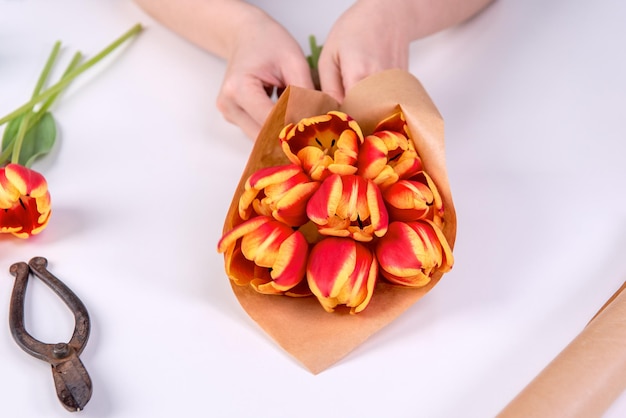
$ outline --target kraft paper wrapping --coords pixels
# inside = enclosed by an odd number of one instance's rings
[[[527,417],[601,417],[626,388],[626,299],[625,284],[618,291],[569,345],[515,398],[507,406],[498,416],[503,418]]]
[[[224,233],[241,222],[237,209],[238,200],[243,190],[246,179],[254,172],[263,167],[288,164],[278,141],[279,133],[286,124],[334,110],[344,111],[359,123],[364,135],[368,135],[378,122],[394,113],[400,107],[404,114],[425,170],[435,182],[443,200],[445,211],[443,232],[452,249],[456,234],[456,218],[445,165],[443,122],[441,116],[418,80],[409,73],[399,70],[390,70],[373,75],[362,81],[349,91],[342,105],[322,92],[289,86],[277,102],[261,131],[253,148],[225,220]],[[430,283],[422,288],[406,288],[379,282],[369,305],[363,312],[353,315],[340,311],[326,313],[315,297],[297,298],[259,294],[250,287],[231,284],[240,304],[253,320],[285,350],[316,375],[338,361],[376,332],[388,324],[429,291],[440,280],[440,273],[434,275]]]

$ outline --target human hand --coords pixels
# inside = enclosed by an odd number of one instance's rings
[[[313,88],[310,70],[302,49],[292,36],[277,22],[259,10],[251,16],[236,35],[229,55],[227,68],[217,100],[217,106],[227,120],[239,126],[249,138],[255,139],[273,105],[273,101],[268,94],[274,87],[283,88],[290,84],[306,88]]]
[[[322,90],[340,102],[344,99],[345,92],[357,82],[373,73],[392,68],[408,69],[409,46],[411,39],[409,27],[411,23],[410,1],[391,1],[359,0],[336,21],[324,43],[318,64],[319,73]]]

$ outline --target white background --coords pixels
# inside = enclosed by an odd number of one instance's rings
[[[81,416],[88,417],[382,417],[493,417],[553,358],[571,341],[626,278],[625,110],[626,106],[626,3],[619,0],[499,0],[473,21],[413,44],[410,69],[422,82],[445,118],[448,167],[459,223],[454,269],[426,297],[332,368],[315,377],[285,353],[250,320],[234,298],[216,247],[225,213],[252,145],[237,128],[224,121],[214,105],[225,67],[221,60],[189,44],[155,22],[128,0],[0,0],[0,114],[4,115],[27,99],[55,39],[65,42],[58,73],[77,49],[91,56],[139,21],[147,27],[137,40],[80,78],[55,109],[61,135],[53,153],[33,167],[47,176],[53,200],[53,215],[47,231],[28,241],[0,236],[0,317],[6,324],[13,279],[7,271],[12,263],[39,255],[49,258],[50,270],[67,283],[87,305],[93,322],[91,339],[81,357],[93,379],[95,393]],[[68,415],[57,400],[48,366],[18,349],[6,326],[0,326],[0,415],[7,417],[60,417]],[[310,33],[323,42],[332,22],[351,2],[320,0],[307,2],[270,2],[267,10],[291,30],[304,47]],[[73,317],[40,280],[30,280],[27,302],[27,328],[45,342],[67,341],[73,328]],[[606,416],[626,415],[626,397],[622,397]]]

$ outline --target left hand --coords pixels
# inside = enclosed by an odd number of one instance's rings
[[[363,78],[380,71],[393,68],[408,69],[409,47],[411,40],[408,25],[412,20],[406,4],[411,1],[389,1],[362,0],[357,2],[342,15],[333,26],[323,46],[318,65],[321,86],[322,90],[340,102],[343,100],[346,91]]]

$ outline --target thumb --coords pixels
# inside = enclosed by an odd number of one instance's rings
[[[329,95],[340,103],[343,101],[345,94],[343,83],[343,78],[338,63],[333,60],[324,59],[325,57],[322,50],[322,55],[320,58],[318,65],[319,77],[322,91]]]

